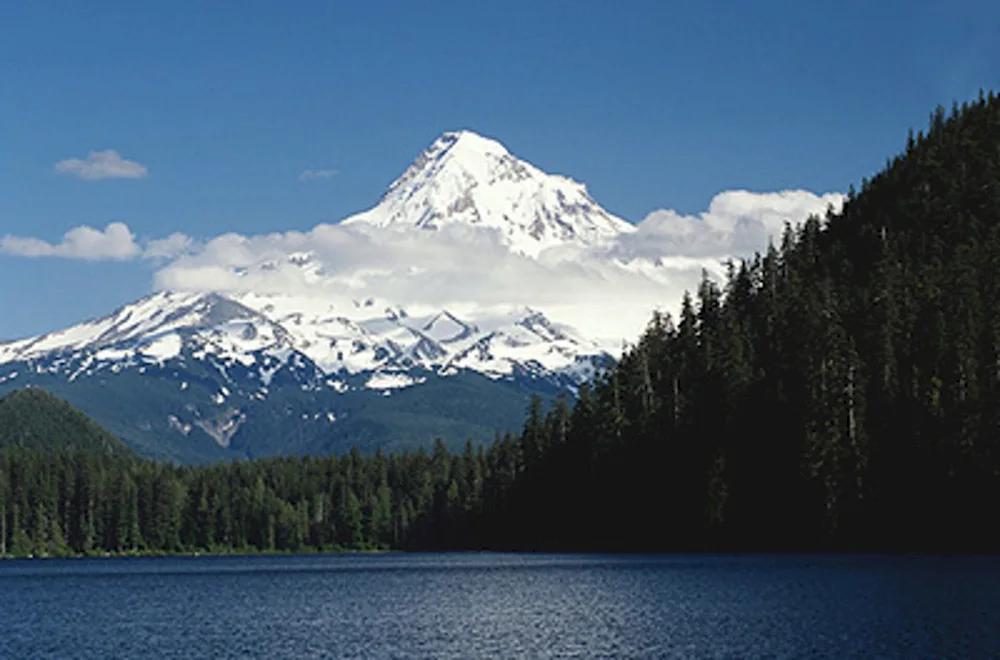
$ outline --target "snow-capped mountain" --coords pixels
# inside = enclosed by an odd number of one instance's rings
[[[405,301],[332,294],[330,286],[307,287],[326,278],[322,264],[305,251],[254,264],[246,271],[292,269],[308,286],[294,291],[157,292],[103,317],[36,337],[0,344],[0,390],[37,383],[67,398],[145,454],[185,461],[244,456],[342,450],[350,443],[368,446],[413,446],[443,435],[456,442],[518,426],[530,393],[571,393],[613,357],[575,330],[524,304],[456,310]],[[558,245],[597,246],[635,228],[601,209],[578,182],[542,171],[514,157],[499,143],[466,131],[443,134],[393,183],[374,208],[343,221],[352,227],[413,232],[434,241],[433,230],[464,225],[497,231],[504,246],[528,259]]]
[[[607,357],[599,347],[568,328],[553,323],[541,313],[525,307],[466,321],[446,310],[412,316],[403,307],[372,299],[331,301],[326,298],[250,293],[230,297],[215,293],[158,292],[104,317],[57,332],[0,345],[0,364],[46,362],[48,370],[61,369],[71,378],[128,365],[159,364],[187,355],[197,360],[210,356],[221,364],[258,368],[257,380],[266,386],[274,369],[264,363],[282,365],[297,356],[306,359],[327,377],[371,375],[368,387],[379,390],[415,382],[400,375],[415,368],[445,376],[467,369],[494,379],[529,374],[549,377],[572,386],[593,375],[594,365]],[[387,374],[394,374],[394,386],[382,386]]]
[[[198,335],[200,345],[210,346],[212,351],[234,355],[249,354],[260,349],[291,345],[285,330],[250,309],[219,294],[179,293],[159,292],[123,307],[109,315],[62,330],[31,338],[0,344],[0,364],[60,356],[64,358],[87,358],[93,363],[120,361],[126,359],[163,360],[175,357]]]
[[[509,153],[502,144],[469,131],[446,132],[417,158],[404,174],[393,182],[374,208],[344,220],[345,224],[369,225],[384,228],[436,230],[451,224],[461,224],[497,230],[504,244],[514,251],[529,256],[536,256],[546,248],[570,242],[585,246],[597,245],[621,234],[634,231],[634,226],[608,213],[591,198],[584,185],[566,177],[548,174]]]
[[[272,294],[245,294],[236,298],[213,293],[158,292],[104,317],[42,336],[0,344],[0,392],[27,385],[43,386],[81,408],[143,454],[187,462],[246,456],[343,451],[351,445],[409,447],[441,436],[456,444],[470,438],[489,439],[495,431],[517,426],[529,394],[571,391],[612,358],[568,328],[553,323],[539,312],[524,308],[469,320],[445,310],[411,316],[404,308],[370,300],[333,302]]]

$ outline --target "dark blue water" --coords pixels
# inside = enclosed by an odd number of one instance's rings
[[[411,555],[0,561],[0,658],[338,658],[613,657],[636,658],[849,658],[1000,657],[1000,558],[912,557],[718,557],[465,554]]]

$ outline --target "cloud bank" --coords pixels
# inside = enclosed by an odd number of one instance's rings
[[[58,245],[36,239],[7,236],[0,240],[0,249],[7,253],[28,256],[158,260],[153,282],[158,289],[232,292],[292,293],[298,295],[364,298],[373,297],[412,308],[447,308],[456,314],[509,305],[528,305],[544,311],[558,321],[574,325],[586,335],[608,341],[634,340],[656,308],[675,313],[684,290],[695,289],[703,271],[721,276],[725,259],[749,256],[766,248],[769,240],[778,241],[786,223],[796,225],[812,214],[821,215],[831,206],[838,211],[845,198],[837,193],[818,195],[804,191],[765,193],[729,191],[716,195],[705,212],[687,216],[672,210],[657,210],[647,216],[634,231],[604,245],[588,247],[567,245],[545,250],[535,259],[511,253],[496,230],[450,224],[437,231],[380,229],[362,224],[320,224],[307,232],[294,231],[246,236],[230,232],[199,243],[181,233],[139,244],[125,225],[114,222],[102,231],[82,226],[69,231]]]
[[[118,152],[112,149],[107,150],[90,152],[86,159],[70,158],[58,162],[52,167],[56,172],[73,176],[88,181],[117,178],[122,179],[140,179],[149,176],[147,167],[135,161],[123,159]]]
[[[824,216],[829,207],[839,211],[847,197],[839,193],[829,193],[819,196],[807,191],[793,190],[768,193],[758,193],[742,190],[733,190],[718,194],[712,199],[708,210],[696,215],[682,215],[673,210],[658,210],[651,213],[638,225],[639,232],[621,238],[620,246],[625,254],[654,258],[658,255],[674,254],[692,257],[717,257],[749,255],[765,249],[769,241],[779,243],[786,223],[796,225],[812,215]]]
[[[7,235],[0,238],[0,252],[25,257],[56,257],[94,261],[103,260],[129,260],[138,257],[142,252],[128,226],[120,222],[111,222],[102,230],[87,226],[75,227],[66,232],[59,243],[52,243],[36,238]]]

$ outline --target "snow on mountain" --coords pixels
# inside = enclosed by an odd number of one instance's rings
[[[244,355],[250,352],[287,343],[286,332],[252,310],[222,295],[175,292],[158,292],[121,308],[110,315],[58,331],[30,338],[0,344],[0,364],[15,361],[23,361],[45,356],[85,352],[97,359],[112,360],[137,355],[150,361],[162,361],[178,356],[188,335],[196,329],[202,330],[201,350],[223,354]]]
[[[237,364],[255,371],[257,379],[266,387],[274,372],[297,354],[309,359],[323,374],[331,376],[372,373],[372,389],[413,385],[422,381],[400,375],[414,367],[448,376],[463,368],[496,378],[522,373],[557,376],[576,383],[592,374],[594,362],[607,357],[598,346],[554,324],[538,312],[524,308],[465,321],[445,310],[411,316],[403,308],[371,299],[360,301],[271,294],[244,294],[233,298],[220,295],[160,292],[118,310],[112,315],[39,337],[0,344],[0,364],[47,359],[51,369],[65,368],[71,377],[79,371],[117,365],[161,364],[175,358],[211,359],[216,365]]]
[[[595,363],[609,357],[599,346],[569,329],[558,326],[536,310],[517,305],[458,313],[443,309],[369,297],[361,300],[329,294],[330,287],[316,287],[321,293],[244,291],[239,293],[158,292],[101,318],[37,337],[0,344],[0,364],[48,359],[49,369],[72,363],[76,374],[103,365],[155,364],[182,357],[259,369],[257,376],[264,385],[293,353],[309,359],[322,374],[376,374],[373,387],[419,383],[398,374],[417,368],[446,375],[469,369],[496,378],[519,374],[548,375],[576,382],[591,375]],[[635,228],[605,211],[588,195],[585,186],[563,176],[550,175],[510,154],[501,144],[466,130],[442,134],[389,188],[375,208],[343,221],[348,225],[407,231],[431,231],[450,225],[465,225],[498,231],[505,246],[529,258],[549,247],[569,243],[585,246],[599,245]],[[321,284],[327,276],[322,261],[306,250],[271,258],[245,267],[244,272],[294,273],[302,282]]]
[[[519,423],[528,391],[548,395],[575,388],[614,359],[606,347],[531,305],[518,293],[537,283],[532,260],[553,247],[603,248],[636,228],[604,211],[577,181],[544,172],[514,157],[499,143],[463,130],[442,135],[388,189],[374,208],[345,220],[345,233],[361,237],[367,259],[338,259],[322,246],[296,240],[245,251],[225,272],[233,277],[197,292],[159,291],[100,318],[35,337],[0,343],[0,388],[36,383],[63,393],[144,453],[176,460],[213,460],[225,457],[324,451],[342,443],[423,442],[426,434],[448,434],[456,442]],[[476,264],[449,261],[442,277],[425,279],[411,287],[393,288],[393,281],[410,277],[464,246],[465,235],[494,249],[494,258],[528,266],[533,277],[515,278],[502,295],[467,298],[448,282]],[[393,252],[394,240],[417,251]],[[417,253],[425,260],[417,265],[405,256]],[[441,296],[427,286],[450,289]],[[448,246],[439,253],[426,246]]]
[[[162,291],[125,306],[107,316],[36,337],[0,344],[0,365],[12,365],[0,377],[9,379],[26,364],[37,373],[63,374],[70,380],[105,372],[182,365],[180,390],[186,392],[193,362],[223,379],[209,386],[214,403],[223,406],[237,377],[253,380],[236,389],[259,399],[266,398],[283,372],[296,372],[288,381],[302,387],[325,387],[341,393],[358,387],[385,392],[424,383],[427,373],[443,377],[472,371],[494,379],[523,377],[547,379],[559,387],[574,387],[611,357],[601,346],[518,301],[489,307],[463,304],[460,313],[446,305],[337,293],[323,260],[313,251],[277,253],[240,267],[235,274],[253,282],[252,274],[291,275],[307,289],[200,293]],[[589,195],[584,185],[562,176],[550,175],[510,154],[501,144],[466,130],[442,134],[389,188],[376,206],[343,222],[353,228],[413,232],[432,241],[436,229],[465,226],[493,231],[510,251],[531,259],[550,247],[570,244],[584,248],[604,245],[636,228],[603,210]],[[401,263],[393,276],[403,277],[409,264]]]
[[[517,253],[536,258],[543,249],[571,242],[583,246],[597,245],[635,230],[633,225],[606,212],[589,195],[584,185],[566,177],[548,174],[511,154],[500,143],[468,131],[446,132],[417,158],[404,174],[393,182],[375,207],[342,222],[349,225],[367,225],[380,228],[437,230],[448,225],[460,224],[497,230],[504,244]]]

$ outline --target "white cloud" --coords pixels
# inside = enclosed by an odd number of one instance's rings
[[[756,193],[743,190],[721,192],[712,199],[708,210],[693,216],[682,215],[673,210],[658,210],[651,213],[638,225],[638,231],[622,239],[618,248],[625,255],[653,257],[657,255],[682,255],[690,257],[722,257],[748,255],[765,249],[769,241],[779,243],[786,223],[797,224],[811,215],[824,216],[830,205],[838,212],[847,198],[839,193],[829,193],[819,196],[807,191],[795,190],[767,193]]]
[[[52,243],[36,238],[7,235],[0,238],[0,251],[8,254],[27,257],[57,257],[90,260],[130,260],[140,255],[141,250],[129,228],[124,223],[111,222],[102,230],[87,226],[76,227],[66,232],[59,243]]]
[[[410,308],[446,308],[459,315],[473,310],[524,304],[549,313],[554,320],[575,326],[587,336],[613,344],[637,338],[656,307],[675,314],[684,291],[696,289],[703,271],[721,278],[725,259],[747,256],[765,249],[770,237],[778,242],[786,222],[795,226],[812,214],[824,214],[828,204],[839,210],[844,198],[836,192],[820,196],[804,191],[761,192],[729,191],[716,195],[705,212],[685,216],[673,210],[658,210],[648,215],[634,231],[605,246],[586,248],[566,246],[544,250],[536,260],[509,252],[497,231],[468,225],[446,225],[438,231],[380,229],[362,224],[320,224],[307,232],[294,231],[246,236],[228,232],[200,244],[180,233],[138,244],[125,225],[113,222],[102,232],[85,226],[70,230],[56,246],[34,238],[5,237],[0,244],[1,251],[28,256],[59,256],[92,259],[148,258],[161,262],[154,278],[155,288],[228,292],[280,292],[300,295],[359,299],[373,297]]]
[[[544,253],[539,261],[512,253],[500,244],[499,236],[490,230],[447,227],[437,232],[400,232],[383,229],[360,230],[352,226],[320,225],[307,233],[294,232],[248,237],[229,234],[217,238],[160,269],[155,276],[156,288],[205,291],[283,293],[330,298],[377,298],[408,307],[445,308],[459,315],[469,311],[525,304],[552,314],[553,319],[573,325],[593,338],[612,340],[612,344],[638,335],[655,307],[679,300],[683,290],[696,284],[703,267],[719,271],[717,262],[678,258],[664,260],[654,276],[626,268],[601,256],[578,252],[577,258],[550,258]],[[302,253],[310,256],[304,264],[291,258]]]
[[[154,239],[147,242],[143,251],[142,256],[149,259],[174,259],[186,253],[194,247],[194,241],[188,235],[176,232],[163,239]]]
[[[107,150],[90,152],[85,160],[73,158],[60,161],[55,164],[53,168],[56,172],[67,174],[86,180],[91,181],[114,178],[137,179],[148,177],[147,167],[135,161],[123,159],[116,150],[109,149]]]
[[[307,181],[329,179],[334,177],[340,172],[335,169],[319,169],[315,170],[307,169],[300,173],[298,179],[301,181]]]
[[[380,229],[360,224],[319,224],[310,231],[250,236],[227,234],[211,240],[164,266],[156,275],[157,288],[229,291],[288,292],[306,295],[348,295],[359,299],[370,296],[401,304],[447,307],[453,311],[514,304],[531,305],[596,337],[635,338],[657,307],[674,313],[684,291],[696,288],[704,268],[712,276],[722,276],[724,259],[749,255],[766,248],[769,236],[779,240],[785,223],[797,224],[812,214],[824,214],[829,204],[838,209],[844,197],[835,193],[819,196],[801,190],[762,194],[743,191],[728,191],[715,196],[706,212],[689,217],[668,209],[651,213],[632,234],[623,235],[611,245],[594,248],[559,247],[543,251],[537,260],[510,253],[493,230],[461,225],[447,225],[435,232]],[[308,260],[290,258],[307,253]]]

